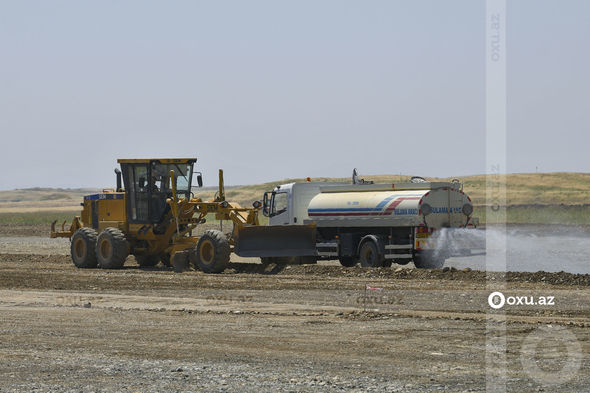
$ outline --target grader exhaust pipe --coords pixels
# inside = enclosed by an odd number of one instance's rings
[[[121,171],[117,168],[115,168],[114,171],[116,174],[116,191],[119,192],[122,190],[122,180]]]

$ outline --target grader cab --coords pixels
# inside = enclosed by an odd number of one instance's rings
[[[235,231],[243,226],[258,225],[258,211],[261,203],[255,202],[253,208],[243,208],[237,204],[226,201],[223,184],[223,171],[219,171],[219,190],[216,197],[209,202],[195,197],[192,192],[193,168],[197,158],[175,159],[118,159],[122,170],[115,170],[117,177],[116,189],[105,189],[102,193],[85,196],[81,216],[75,217],[69,229],[65,229],[65,221],[59,231],[55,229],[55,222],[52,223],[51,238],[65,237],[71,239],[71,257],[76,267],[83,268],[101,267],[109,269],[122,267],[128,255],[133,255],[141,267],[154,266],[160,262],[183,269],[187,266],[189,260],[199,269],[209,273],[221,272],[227,266],[233,245],[233,238],[217,230],[209,230],[199,237],[191,235],[198,225],[204,223],[208,214],[215,214],[216,219],[233,221]],[[198,186],[202,186],[201,174],[196,172]]]

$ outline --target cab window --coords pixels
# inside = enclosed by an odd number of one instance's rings
[[[287,193],[277,193],[273,195],[273,200],[271,214],[272,216],[280,214],[286,211],[287,209]]]

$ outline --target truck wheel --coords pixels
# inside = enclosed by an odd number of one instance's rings
[[[141,256],[136,255],[135,258],[140,267],[152,267],[157,265],[160,261],[160,256],[158,255],[139,255]]]
[[[104,269],[116,269],[122,267],[129,252],[129,246],[122,231],[116,228],[109,227],[104,229],[98,236],[96,250],[96,257],[98,262],[98,266]]]
[[[339,260],[341,265],[345,267],[352,267],[357,265],[359,261],[358,258],[352,257],[340,257]]]
[[[367,241],[362,244],[359,254],[359,260],[362,267],[379,267],[383,266],[383,255],[379,251],[377,245],[372,241]]]
[[[442,268],[444,264],[445,260],[444,256],[440,255],[436,255],[432,252],[420,252],[422,253],[417,253],[414,257],[413,261],[416,268],[425,269],[435,269]]]
[[[71,243],[71,257],[75,266],[78,268],[95,268],[97,265],[96,251],[97,237],[97,232],[90,228],[85,227],[83,228],[79,228],[73,235]]]
[[[206,273],[220,273],[227,267],[230,257],[230,247],[229,242],[225,234],[217,230],[207,230],[200,238],[194,250],[196,257],[197,266],[194,266]]]

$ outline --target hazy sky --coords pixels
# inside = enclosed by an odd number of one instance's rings
[[[290,177],[348,176],[354,166],[364,174],[402,173],[429,176],[458,176],[485,172],[485,2],[476,0],[387,1],[273,1],[9,1],[0,1],[0,130],[2,138],[0,189],[41,186],[61,187],[112,186],[117,157],[197,156],[207,184],[215,184],[217,168],[224,168],[228,184],[249,184]],[[590,171],[588,152],[590,125],[590,1],[509,0],[507,13],[508,111],[508,171],[516,172],[555,171]]]

